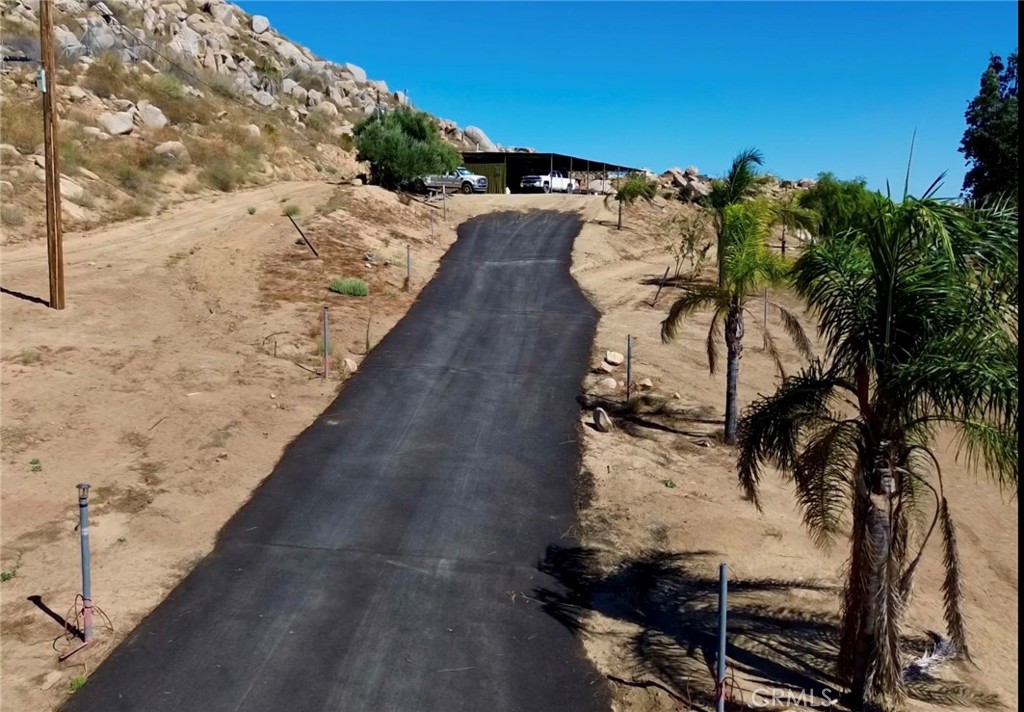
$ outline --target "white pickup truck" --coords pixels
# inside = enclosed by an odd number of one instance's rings
[[[471,194],[475,192],[482,193],[488,192],[488,181],[486,177],[477,175],[464,167],[460,167],[447,174],[426,176],[420,179],[423,187],[429,190],[438,192],[445,188],[450,192],[455,191],[460,191],[466,194]]]
[[[520,185],[521,190],[539,190],[545,193],[554,192],[571,192],[577,190],[579,186],[577,182],[557,171],[553,171],[547,174],[531,175],[524,176],[521,180]]]

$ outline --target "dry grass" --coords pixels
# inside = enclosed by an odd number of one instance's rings
[[[25,224],[25,220],[24,212],[16,206],[10,205],[4,205],[0,207],[0,222],[6,227],[19,227]]]
[[[42,123],[40,119],[42,112],[42,97],[37,95],[30,99],[5,97],[0,102],[0,139],[5,143],[11,144],[22,153],[32,153],[43,141]]]
[[[118,54],[114,52],[104,52],[99,55],[96,60],[86,71],[81,85],[101,98],[108,98],[115,96],[122,98],[137,99],[137,93],[127,81],[128,75]]]

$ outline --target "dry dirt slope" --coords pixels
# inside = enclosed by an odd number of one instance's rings
[[[770,690],[811,689],[825,702],[824,687],[836,685],[830,673],[836,645],[835,619],[847,545],[841,539],[830,553],[815,549],[803,529],[791,489],[780,477],[769,476],[765,482],[763,515],[742,498],[736,484],[734,452],[716,442],[723,420],[724,379],[708,376],[705,343],[709,314],[696,314],[675,344],[662,345],[659,325],[677,291],[669,287],[655,308],[649,304],[657,288],[648,283],[662,274],[670,259],[654,236],[657,218],[622,236],[590,221],[575,246],[573,272],[602,313],[595,345],[595,366],[608,348],[624,353],[627,334],[636,338],[634,378],[651,377],[655,402],[668,402],[669,416],[641,415],[646,424],[622,422],[613,434],[597,434],[583,417],[583,481],[590,502],[581,517],[585,562],[595,575],[566,579],[569,588],[590,597],[589,608],[575,610],[590,654],[606,673],[628,680],[655,680],[697,709],[706,709],[713,686],[700,649],[715,645],[717,563],[728,562],[737,592],[733,593],[729,661],[734,701],[754,706],[771,698]],[[956,520],[965,580],[971,651],[977,666],[946,666],[938,682],[920,689],[911,709],[987,709],[991,702],[1018,709],[1017,580],[1017,500],[965,471],[944,439],[939,454]],[[941,548],[932,545],[925,557],[908,618],[908,654],[925,652],[927,631],[944,631],[941,610]],[[741,370],[740,403],[773,390],[779,380],[754,328],[748,328]],[[691,707],[660,690],[619,685],[619,708],[630,712],[687,709]],[[800,361],[771,316],[785,362],[793,369]],[[598,386],[607,373],[590,376],[585,391],[621,399],[622,389],[609,393]],[[769,297],[799,309],[790,295],[779,293]],[[612,375],[622,382],[622,367]]]
[[[59,313],[6,292],[0,296],[0,412],[2,448],[0,483],[0,568],[7,574],[0,590],[2,709],[30,712],[52,708],[66,696],[70,678],[90,670],[210,548],[216,531],[272,468],[286,445],[331,401],[346,371],[344,359],[358,360],[401,316],[431,275],[455,231],[436,215],[435,240],[430,240],[430,208],[373,188],[340,187],[312,182],[283,184],[177,206],[165,216],[66,239],[67,310]],[[94,600],[112,620],[115,631],[100,630],[99,646],[58,666],[52,643],[62,629],[27,597],[40,595],[42,603],[63,616],[79,588],[75,484],[91,482]],[[0,277],[4,289],[30,296],[46,296],[45,245],[37,243],[3,249]],[[332,380],[318,378],[321,306],[330,305]],[[335,296],[325,288],[330,278],[360,276],[370,284],[369,298]],[[281,211],[298,205],[300,221],[322,257],[313,258]],[[402,292],[407,244],[413,257],[413,293]]]

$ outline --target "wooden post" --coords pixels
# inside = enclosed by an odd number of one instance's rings
[[[39,4],[39,11],[42,65],[39,87],[42,91],[44,145],[47,242],[49,285],[49,307],[60,310],[65,308],[59,157],[57,133],[57,119],[54,103],[56,80],[52,17],[52,0],[42,0]]]
[[[666,281],[671,266],[667,266],[664,274],[662,279],[659,284],[658,289],[654,298],[651,305],[652,307],[656,306],[658,299]]]

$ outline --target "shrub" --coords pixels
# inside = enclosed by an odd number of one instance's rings
[[[322,112],[311,112],[306,118],[305,123],[308,128],[314,131],[321,132],[325,132],[329,126],[329,120]]]
[[[149,216],[152,212],[152,206],[142,198],[136,197],[125,201],[117,206],[112,212],[111,217],[115,220],[124,220],[141,217]]]
[[[0,125],[2,129],[3,142],[13,145],[22,153],[32,153],[38,145],[43,144],[42,113],[42,101],[41,96],[37,95],[31,99],[27,100],[4,96],[0,101]]]
[[[361,297],[367,296],[369,292],[367,284],[361,280],[352,278],[336,279],[329,284],[329,289],[334,292],[345,295]]]
[[[18,207],[10,205],[5,205],[0,208],[0,223],[8,227],[17,227],[22,226],[25,222],[24,212]]]
[[[154,77],[142,85],[141,93],[160,109],[172,124],[187,124],[191,123],[206,124],[211,122],[215,116],[214,109],[210,101],[204,98],[189,96],[185,94],[183,84],[173,75],[165,73]]]
[[[146,177],[138,167],[130,165],[124,165],[116,170],[116,175],[119,185],[124,189],[130,192],[136,193],[145,189],[148,184]]]
[[[229,192],[235,189],[239,183],[244,182],[245,177],[238,165],[228,158],[218,158],[213,160],[200,172],[199,177],[204,183],[217,190],[224,192]]]
[[[152,78],[150,82],[152,89],[157,93],[163,96],[174,99],[181,99],[185,97],[184,87],[177,77],[169,74],[162,73]]]
[[[104,52],[99,55],[96,60],[87,70],[82,84],[87,89],[91,91],[101,98],[110,98],[111,96],[124,94],[126,89],[125,72],[121,58],[116,52]]]
[[[373,182],[387,188],[397,188],[411,183],[423,175],[450,171],[459,165],[460,157],[456,150],[442,140],[437,128],[429,114],[407,108],[401,108],[381,115],[364,118],[354,127],[355,143],[358,150],[357,160],[370,162]]]
[[[86,158],[80,145],[74,142],[68,141],[60,143],[59,150],[60,170],[67,175],[74,175],[78,169],[84,166]]]
[[[247,208],[247,213],[250,215],[254,215],[256,212],[256,208],[251,206]]]
[[[299,206],[295,205],[287,205],[283,210],[283,215],[285,216],[294,217],[300,214],[300,210]]]

